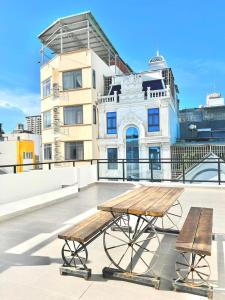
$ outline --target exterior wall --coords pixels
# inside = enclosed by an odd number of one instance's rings
[[[0,204],[2,204],[20,200],[31,197],[38,196],[42,198],[42,194],[49,192],[58,190],[58,191],[62,189],[62,186],[71,186],[75,188],[82,188],[97,181],[97,169],[96,165],[82,166],[83,165],[76,167],[64,167],[56,168],[49,170],[40,170],[36,171],[13,174],[9,174],[1,175],[0,178],[1,193],[0,196]],[[36,184],[40,182],[42,184]]]
[[[17,162],[17,152],[16,141],[0,141],[0,165],[7,165],[16,164]],[[13,172],[13,168],[0,168],[0,171],[6,173],[11,173]]]
[[[59,92],[57,96],[54,96],[52,91],[50,96],[41,100],[41,112],[51,111],[52,119],[52,127],[47,129],[42,129],[42,144],[51,143],[53,146],[53,160],[65,160],[64,149],[64,142],[69,141],[84,141],[84,159],[89,159],[98,158],[98,150],[96,140],[98,136],[98,124],[93,124],[93,105],[96,105],[97,97],[98,93],[103,92],[103,75],[108,75],[112,74],[110,68],[91,50],[86,49],[74,52],[58,55],[41,69],[41,82],[51,77],[51,87],[53,90],[53,83],[57,83],[59,88]],[[62,72],[65,71],[75,70],[76,69],[82,69],[82,88],[71,90],[63,91]],[[83,105],[83,124],[69,125],[64,125],[64,115],[63,113],[64,107],[72,105]],[[53,116],[53,107],[57,107],[59,115],[59,129],[55,132]],[[96,73],[96,89],[93,88],[92,77],[92,70],[94,69]],[[58,155],[54,154],[54,148],[57,141],[59,151],[61,152]]]
[[[34,163],[40,161],[41,155],[40,140],[40,136],[38,135],[26,133],[17,133],[13,134],[4,135],[5,138],[8,138],[8,140],[0,141],[0,165],[17,164],[23,164]],[[22,172],[22,171],[34,169],[34,166],[27,166],[23,167],[17,167],[17,172]],[[23,152],[31,152],[33,159],[23,159]],[[3,172],[9,173],[13,173],[13,168],[5,168]]]
[[[142,89],[142,76],[148,76],[146,75],[139,74],[114,78],[114,84],[121,84],[121,93],[119,96],[119,101],[101,101],[98,107],[99,111],[99,139],[100,159],[107,159],[107,148],[118,148],[118,159],[126,159],[126,130],[130,127],[137,127],[139,134],[139,159],[149,159],[149,147],[160,147],[160,152],[161,158],[170,158],[170,148],[171,144],[175,143],[178,136],[178,122],[176,100],[173,99],[169,90],[162,96],[154,97],[149,99],[145,99]],[[148,132],[148,108],[159,108],[160,126],[160,130],[156,132]],[[117,112],[117,134],[107,134],[106,116],[107,112]],[[118,169],[114,170],[109,170],[107,164],[101,164],[100,172],[100,176],[107,177],[122,177],[122,164],[118,164]],[[158,178],[170,179],[171,175],[170,165],[166,164],[161,164],[161,170],[154,170],[153,175],[155,179]],[[148,162],[139,164],[139,173],[141,178],[151,178],[151,172],[149,164]],[[159,71],[152,73],[149,76],[156,80],[159,75]],[[126,175],[126,167],[125,169],[125,177]]]

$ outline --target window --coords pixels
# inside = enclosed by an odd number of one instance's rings
[[[82,141],[80,142],[65,142],[65,159],[68,160],[83,160],[84,158],[84,154],[83,143]]]
[[[82,124],[83,122],[83,106],[81,105],[79,106],[72,106],[64,107],[64,123],[65,125],[78,124]]]
[[[82,87],[82,70],[77,70],[75,71],[63,72],[63,90],[66,90],[80,88]]]
[[[43,115],[43,127],[44,129],[52,127],[51,126],[51,111],[46,111],[48,112],[44,112]]]
[[[50,78],[45,80],[42,82],[42,97],[44,98],[49,96],[51,92],[51,82]]]
[[[92,71],[92,84],[94,89],[96,89],[96,73],[94,69]]]
[[[116,134],[117,132],[117,127],[116,112],[108,112],[107,115],[107,134]]]
[[[96,124],[97,122],[96,110],[96,106],[93,106],[93,124]]]
[[[160,130],[159,121],[159,108],[154,108],[152,109],[148,109],[148,132],[155,132]]]
[[[118,167],[117,158],[118,160],[118,156],[117,152],[118,154],[117,148],[109,148],[107,149],[108,159],[108,169],[117,169]]]
[[[152,160],[153,160],[152,165],[153,170],[159,170],[161,169],[160,158],[160,147],[149,147],[149,159]],[[150,163],[149,168],[151,168],[151,164]]]
[[[44,160],[52,160],[52,144],[44,144]]]
[[[31,152],[23,152],[23,159],[32,159],[33,157],[33,153]]]

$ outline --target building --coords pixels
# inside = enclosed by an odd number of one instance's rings
[[[9,134],[3,134],[0,140],[0,166],[4,165],[27,164],[32,163],[30,164],[41,162],[41,143],[40,136],[26,131],[21,132],[17,132],[14,129],[14,132]],[[38,168],[38,166],[18,166],[16,169],[17,172],[21,172]],[[14,167],[6,168],[0,167],[0,173],[10,173],[14,172]]]
[[[171,158],[170,146],[175,143],[179,136],[178,107],[179,102],[177,96],[178,89],[174,82],[172,70],[168,67],[165,58],[158,53],[149,62],[149,70],[141,73],[121,75],[114,76],[108,94],[100,97],[98,102],[99,118],[99,138],[98,142],[101,159],[108,159],[109,163],[105,164],[105,168],[101,167],[102,177],[111,178],[115,177],[122,178],[122,165],[114,162],[117,159],[126,159],[125,177],[132,179],[151,178],[151,170],[149,162],[141,163],[135,161],[143,159],[154,159],[153,167],[154,173],[154,178],[170,178],[170,166],[159,164],[160,158]]]
[[[206,100],[206,105],[198,108],[193,108],[180,110],[179,114],[180,130],[180,137],[181,141],[199,141],[212,141],[210,142],[219,141],[225,141],[225,111],[224,98],[218,93],[215,93],[207,95]]]
[[[99,93],[103,94],[105,88],[110,85],[111,77],[116,74],[130,73],[132,70],[121,58],[93,16],[89,11],[84,13],[75,15],[59,19],[42,32],[39,36],[42,45],[41,88],[42,139],[43,149],[43,156],[45,161],[78,160],[85,160],[99,158],[99,153],[97,144],[98,130],[97,97]],[[47,61],[45,55],[49,48],[55,55],[51,60]]]
[[[178,178],[184,171],[188,174],[189,178],[193,172],[193,169],[198,161],[203,169],[205,158],[210,157],[211,160],[221,158],[224,162],[225,158],[225,111],[224,98],[218,93],[213,93],[206,96],[206,105],[198,108],[183,109],[179,111],[180,137],[177,141],[177,143],[171,147],[171,158],[175,161],[179,161],[186,160],[185,164],[179,163],[174,163],[172,166],[172,174],[173,178]],[[206,176],[210,176],[208,172]]]
[[[26,119],[27,126],[27,130],[35,134],[41,135],[41,115],[36,115],[32,116],[27,116]]]

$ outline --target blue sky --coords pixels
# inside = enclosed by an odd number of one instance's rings
[[[158,48],[173,70],[180,92],[181,108],[194,107],[205,103],[205,97],[207,93],[216,90],[225,95],[225,1],[221,0],[188,1],[172,0],[153,1],[149,0],[116,0],[112,1],[88,0],[77,1],[67,0],[62,1],[26,0],[1,0],[0,19],[0,55],[1,59],[0,68],[0,122],[4,123],[4,131],[10,131],[15,127],[16,123],[24,120],[24,116],[28,114],[35,114],[39,112],[39,56],[40,45],[37,36],[40,32],[58,18],[87,10],[91,10],[97,20],[125,61],[136,71],[146,70],[148,59],[153,56]]]

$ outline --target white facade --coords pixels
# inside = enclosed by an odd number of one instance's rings
[[[207,94],[206,101],[206,106],[208,107],[219,106],[223,106],[224,104],[224,99],[221,95],[220,93],[213,93],[208,95]]]
[[[121,90],[119,96],[115,91],[113,95],[100,97],[98,106],[99,114],[99,150],[101,159],[109,159],[108,154],[109,148],[117,148],[117,159],[128,159],[130,154],[127,151],[127,141],[126,136],[128,128],[136,128],[138,132],[138,152],[135,157],[139,159],[149,159],[153,147],[160,150],[159,158],[170,158],[170,147],[176,140],[179,135],[178,108],[176,94],[173,81],[170,85],[165,85],[165,79],[163,75],[166,70],[170,71],[170,69],[165,69],[166,65],[161,60],[161,69],[153,70],[155,66],[150,66],[150,71],[137,74],[119,76],[115,76],[112,83],[111,92],[115,86]],[[122,164],[118,164],[117,168],[113,169],[108,168],[108,164],[100,164],[100,176],[107,177],[122,177]],[[154,168],[154,178],[170,178],[170,167],[167,163]],[[116,133],[112,134],[107,134],[107,112],[116,112]],[[138,178],[151,178],[149,162],[139,164],[138,169]],[[159,125],[152,129],[149,123],[149,119],[148,114],[152,112],[152,109],[158,109]],[[127,163],[125,169],[125,176],[130,178]]]

